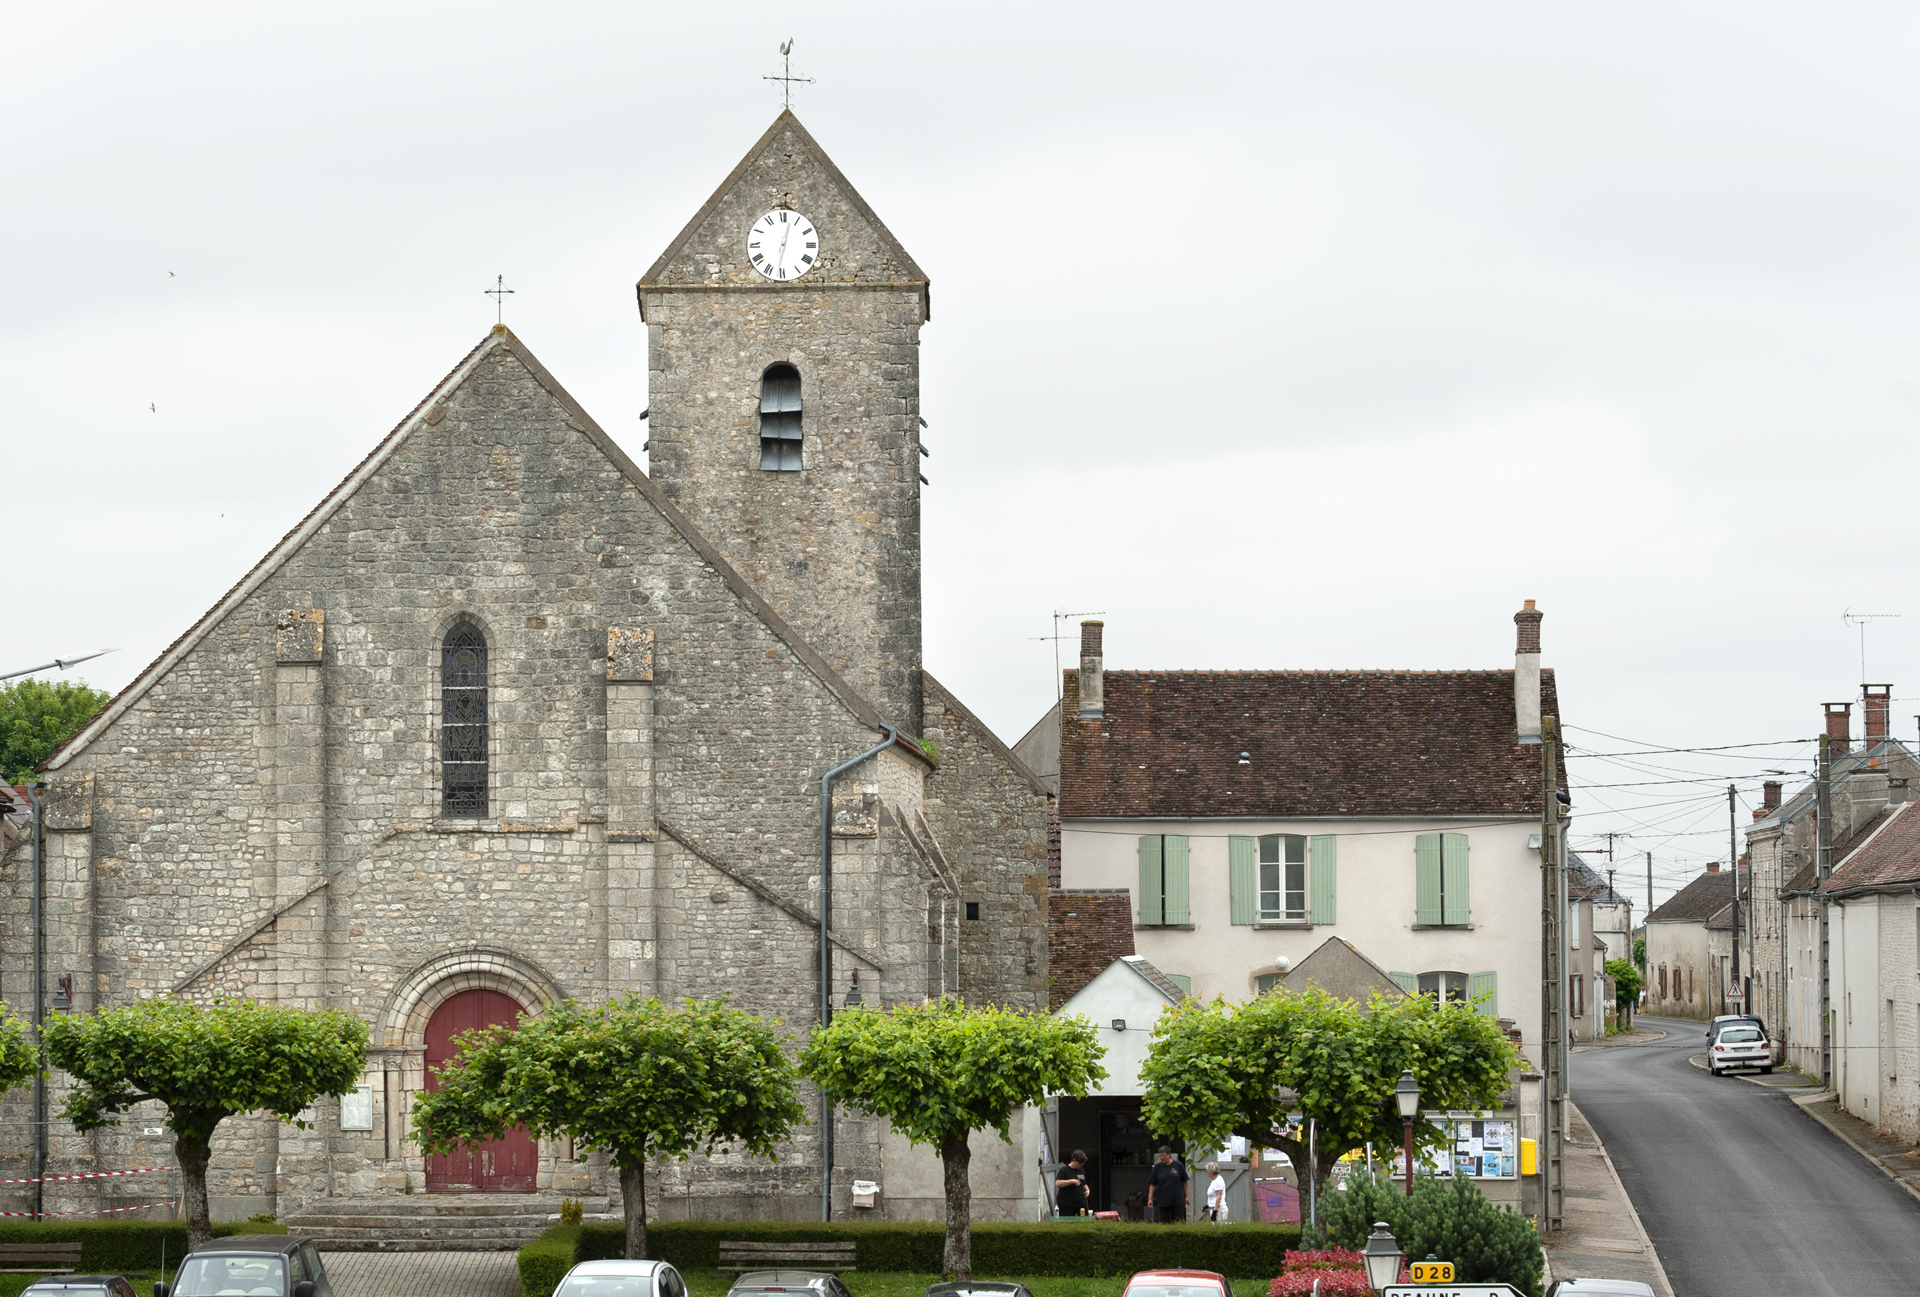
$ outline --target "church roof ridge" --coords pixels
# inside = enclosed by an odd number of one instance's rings
[[[790,108],[784,109],[676,236],[636,284],[636,293],[643,319],[645,315],[645,291],[650,287],[678,287],[660,283],[671,263],[784,127],[795,131],[830,178],[843,191],[854,208],[897,253],[910,273],[901,283],[929,286],[929,278]],[[930,300],[923,311],[930,318]]]
[[[881,730],[889,723],[798,633],[637,466],[509,328],[498,323],[368,454],[210,608],[108,703],[88,724],[48,756],[39,769],[56,771],[106,730],[203,639],[208,632],[296,552],[435,410],[439,403],[463,382],[486,353],[505,347],[573,418],[576,429],[591,441],[718,575],[862,723]],[[914,741],[896,745],[931,766],[936,763]]]

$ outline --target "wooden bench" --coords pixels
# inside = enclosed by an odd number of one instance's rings
[[[719,1271],[735,1274],[764,1270],[791,1269],[840,1274],[854,1271],[856,1243],[852,1242],[810,1242],[772,1243],[722,1240],[719,1244]]]
[[[0,1273],[13,1274],[63,1274],[77,1271],[81,1262],[82,1243],[75,1242],[40,1244],[0,1244]]]

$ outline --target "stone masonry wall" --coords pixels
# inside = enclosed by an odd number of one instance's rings
[[[577,418],[501,344],[317,533],[60,774],[97,780],[92,830],[70,835],[84,860],[49,913],[49,970],[81,972],[82,1009],[168,992],[211,955],[246,937],[184,992],[305,997],[357,1012],[374,1026],[375,1132],[340,1132],[334,1104],[320,1104],[314,1133],[237,1118],[216,1137],[215,1206],[225,1214],[278,1207],[321,1193],[421,1187],[422,1165],[403,1138],[406,1094],[420,1083],[418,1039],[385,1040],[399,989],[431,961],[487,951],[525,985],[590,999],[629,989],[674,996],[719,994],[803,1032],[814,1012],[813,929],[671,840],[625,843],[617,865],[606,840],[606,627],[653,628],[652,761],[658,813],[713,859],[809,912],[817,872],[817,774],[877,740],[577,427]],[[318,887],[273,921],[289,865],[307,850],[285,827],[277,765],[308,757],[288,748],[288,702],[276,693],[275,622],[285,608],[324,611],[326,648],[315,686],[323,699]],[[482,626],[490,646],[491,808],[486,821],[446,821],[438,815],[439,640],[461,618]],[[927,876],[911,851],[884,833],[848,849],[845,867],[875,902],[836,910],[850,936],[885,954],[868,996],[921,992]],[[680,1182],[684,1210],[805,1213],[819,1149],[809,1128],[777,1164],[743,1161],[729,1178]],[[146,1165],[162,1151],[134,1119],[118,1133],[57,1141],[63,1164]],[[28,975],[24,853],[6,861],[4,994],[20,999]],[[609,896],[632,896],[634,975],[609,975]],[[545,1149],[542,1182],[579,1189],[587,1169]],[[8,1126],[0,1166],[20,1175],[25,1128]],[[877,1139],[860,1140],[840,1152],[864,1166],[877,1163]],[[14,1094],[4,1117],[24,1116]]]

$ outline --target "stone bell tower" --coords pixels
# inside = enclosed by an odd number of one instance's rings
[[[636,286],[650,345],[650,474],[664,492],[883,715],[915,736],[922,730],[919,386],[919,331],[929,315],[929,280],[793,114],[784,111]]]

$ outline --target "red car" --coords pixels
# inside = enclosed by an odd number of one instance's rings
[[[1223,1275],[1209,1271],[1189,1269],[1158,1269],[1138,1272],[1128,1280],[1123,1297],[1234,1297],[1231,1285]]]

